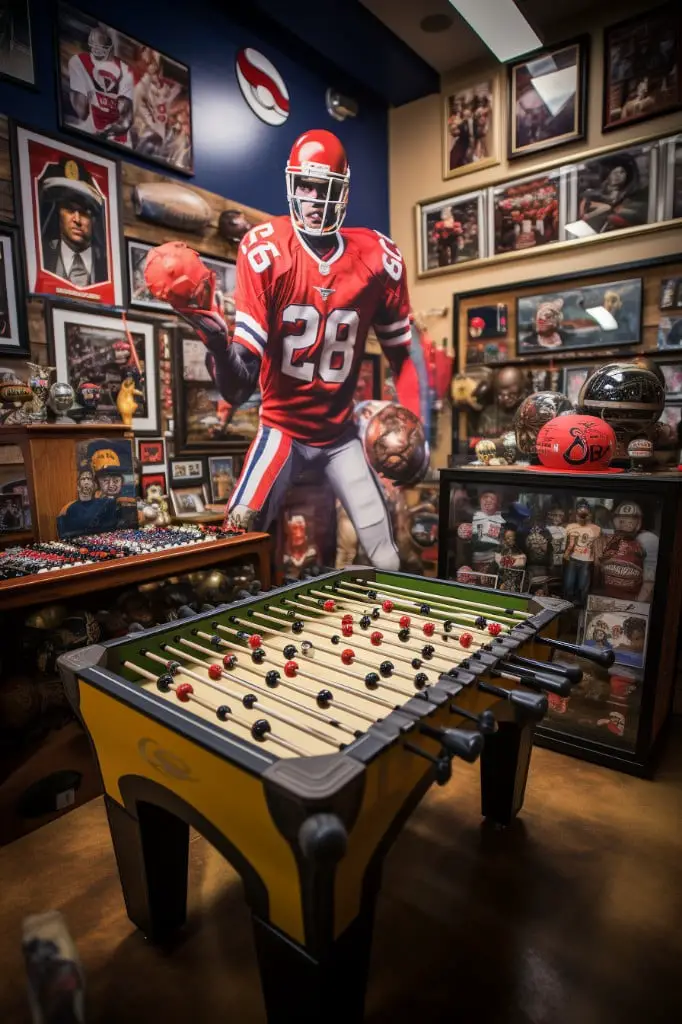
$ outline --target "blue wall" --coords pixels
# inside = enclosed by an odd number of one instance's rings
[[[249,0],[243,0],[238,14],[226,12],[230,4],[199,0],[120,0],[116,5],[98,0],[79,5],[112,25],[190,65],[192,75],[195,176],[189,180],[200,187],[274,214],[286,212],[284,168],[294,137],[312,127],[323,127],[335,132],[345,144],[352,169],[351,199],[346,224],[388,230],[388,137],[386,104],[319,59],[313,51],[259,15],[257,31],[248,22],[255,14],[243,11]],[[58,131],[55,83],[54,8],[50,0],[31,0],[37,92],[0,80],[0,112],[36,128],[53,132]],[[292,113],[282,127],[268,127],[253,114],[243,100],[233,71],[236,52],[246,45],[260,49],[276,66],[288,86]],[[361,104],[358,118],[338,124],[327,115],[323,97],[328,85],[348,90]],[[319,5],[319,16],[324,19],[324,4]],[[111,148],[108,155],[121,155]]]

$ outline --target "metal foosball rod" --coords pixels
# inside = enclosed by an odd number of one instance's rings
[[[608,669],[614,664],[615,658],[615,653],[611,650],[599,650],[583,645],[578,645],[539,635],[535,637],[536,641],[562,652],[571,654],[575,656],[592,662],[603,668]]]
[[[582,669],[576,665],[568,665],[552,661],[543,662],[515,654],[511,654],[507,660],[508,664],[517,666],[523,668],[528,668],[544,672],[549,672],[567,678],[573,686],[581,682],[583,675]]]
[[[491,672],[491,677],[513,682],[518,685],[527,686],[531,688],[549,692],[561,696],[570,696],[572,688],[571,682],[566,678],[562,678],[545,673],[526,671],[518,669],[514,666],[508,666],[504,665]]]
[[[385,583],[377,584],[368,584],[366,579],[358,577],[355,584],[345,584],[358,586],[366,590],[387,590],[402,595],[413,595],[444,603],[477,609],[480,613],[480,605],[476,602],[460,598],[438,595],[427,592],[409,589],[404,589],[392,584]],[[532,613],[507,607],[495,605],[486,605],[486,610],[495,612],[518,621],[532,617]]]
[[[263,742],[267,741],[279,745],[289,752],[301,756],[305,756],[304,752],[285,739],[273,733],[269,722],[265,719],[260,719],[253,723],[234,714],[229,706],[225,704],[217,706],[196,695],[191,684],[175,683],[173,677],[167,673],[156,675],[130,661],[123,661],[122,666],[135,673],[141,678],[154,682],[157,688],[162,693],[173,691],[180,702],[185,703],[194,702],[215,714],[220,722],[232,721],[247,731],[253,738]]]

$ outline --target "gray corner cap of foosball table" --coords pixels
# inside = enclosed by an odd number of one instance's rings
[[[79,707],[79,692],[76,677],[82,670],[99,666],[102,661],[105,650],[103,646],[95,644],[62,654],[58,659],[57,663],[67,698],[74,709]]]
[[[365,772],[364,766],[351,758],[336,754],[330,754],[291,759],[283,759],[268,767],[261,776],[272,785],[295,795],[301,799],[313,803],[318,801],[323,803],[333,797],[342,789]]]

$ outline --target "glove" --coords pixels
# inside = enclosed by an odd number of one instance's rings
[[[215,286],[215,274],[204,265],[198,253],[181,241],[170,241],[156,247],[150,251],[145,262],[144,276],[147,286],[154,297],[159,300],[168,302],[174,307],[212,309]]]

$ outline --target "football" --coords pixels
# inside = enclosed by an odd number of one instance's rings
[[[198,253],[183,242],[173,241],[164,243],[150,251],[145,262],[144,275],[147,286],[155,298],[180,306],[192,304],[203,305],[207,288],[213,275],[202,262]]]
[[[24,403],[33,399],[33,393],[28,385],[16,380],[14,381],[4,381],[0,383],[0,403]]]
[[[364,436],[365,451],[369,463],[376,472],[397,483],[410,484],[422,479],[428,466],[429,451],[422,425],[414,414],[402,406],[390,403],[376,412],[368,422]]]

